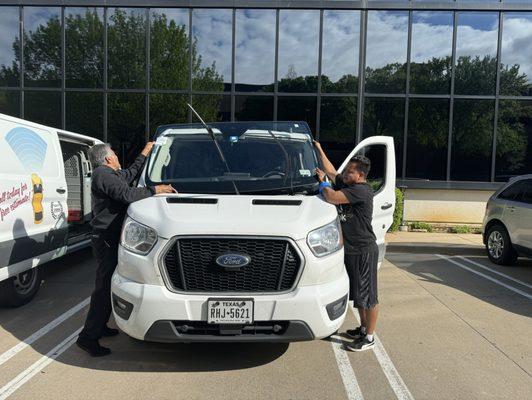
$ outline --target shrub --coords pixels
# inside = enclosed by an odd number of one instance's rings
[[[412,222],[410,226],[411,228],[412,229],[425,230],[428,232],[432,232],[433,230],[433,226],[430,224],[423,222]]]
[[[473,233],[474,230],[469,226],[465,225],[461,225],[459,226],[454,226],[450,228],[450,232],[453,233],[460,234],[464,234]]]
[[[394,232],[398,230],[403,218],[403,202],[404,196],[401,190],[397,188],[396,187],[395,192],[396,202],[393,217],[393,222],[389,230],[390,232]]]

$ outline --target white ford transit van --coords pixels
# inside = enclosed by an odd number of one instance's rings
[[[30,301],[36,295],[41,283],[41,265],[66,253],[87,246],[90,242],[90,225],[91,206],[90,197],[90,178],[91,168],[87,154],[89,147],[101,141],[94,138],[64,131],[0,114],[0,306],[20,306]]]
[[[179,193],[155,196],[130,205],[122,233],[117,269],[112,280],[113,313],[119,327],[129,335],[140,340],[160,342],[227,341],[265,341],[276,342],[309,340],[327,337],[339,329],[346,315],[348,294],[348,278],[345,270],[342,235],[337,210],[318,194],[318,184],[313,175],[318,163],[309,127],[303,122],[241,122],[211,124],[212,135],[201,125],[167,125],[159,128],[156,143],[141,177],[139,185],[172,184]],[[366,138],[351,151],[339,170],[343,169],[351,157],[358,153],[365,153],[374,163],[369,178],[375,191],[373,228],[383,257],[385,248],[385,234],[392,222],[395,200],[395,159],[393,138],[384,136]]]

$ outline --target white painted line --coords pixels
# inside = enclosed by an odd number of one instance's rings
[[[333,336],[331,339],[331,343],[333,350],[341,376],[346,392],[347,396],[349,400],[363,400],[363,396],[356,377],[346,352],[342,347],[343,345],[343,341]]]
[[[83,328],[81,327],[73,333],[48,353],[0,389],[0,400],[4,400],[6,399],[52,362],[74,344],[77,337]]]
[[[477,266],[486,270],[490,272],[498,275],[522,285],[532,289],[532,285],[522,281],[514,278],[508,275],[495,270],[488,267],[480,263],[462,256],[457,257],[461,259]]]
[[[64,313],[16,345],[2,354],[0,356],[0,366],[6,362],[11,358],[42,337],[66,320],[75,314],[89,304],[91,298],[87,298]]]
[[[414,398],[406,385],[386,351],[382,343],[376,334],[374,336],[375,343],[373,350],[380,365],[392,389],[399,400],[414,400]],[[359,324],[360,322],[359,317],[352,304],[349,302],[349,306]]]
[[[514,287],[502,282],[497,279],[490,276],[482,273],[459,262],[449,257],[443,256],[444,255],[434,254],[438,257],[445,260],[450,262],[466,270],[482,277],[510,290],[527,298],[532,301],[532,295]]]

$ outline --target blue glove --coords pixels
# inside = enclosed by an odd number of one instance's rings
[[[332,188],[332,185],[328,182],[321,182],[319,185],[319,193],[322,194],[324,189],[325,188],[327,187]]]

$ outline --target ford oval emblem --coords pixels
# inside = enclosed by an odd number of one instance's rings
[[[222,267],[227,268],[239,268],[248,265],[251,261],[251,257],[245,254],[231,253],[228,253],[221,255],[216,258],[216,264]]]

